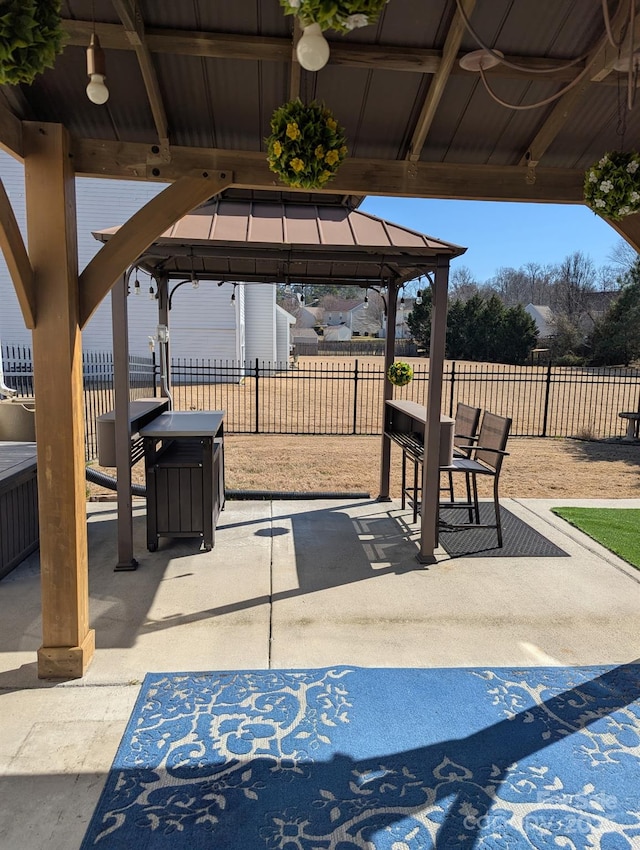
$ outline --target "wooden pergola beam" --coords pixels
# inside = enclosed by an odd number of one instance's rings
[[[5,100],[5,103],[0,102],[0,148],[17,158],[22,159],[24,155],[22,122],[7,105]]]
[[[458,56],[460,45],[466,30],[464,21],[457,7],[452,22],[449,28],[443,49],[440,65],[431,82],[419,117],[414,130],[406,158],[411,161],[419,161],[426,138],[445,90],[446,85]],[[477,0],[461,0],[465,14],[469,17],[473,11]]]
[[[38,675],[42,678],[77,678],[83,675],[94,653],[95,635],[89,624],[89,612],[82,362],[82,344],[78,318],[78,294],[75,184],[68,134],[62,125],[26,122],[24,126],[26,207],[29,252],[36,286],[37,322],[33,332],[33,361],[36,404],[37,460],[40,542],[40,567],[42,602],[42,645],[38,651]]]
[[[137,0],[112,0],[113,5],[122,22],[126,37],[136,53],[159,140],[161,147],[168,148],[168,122],[158,79],[146,38],[143,19]]]
[[[255,36],[149,28],[145,32],[145,41],[151,53],[162,53],[207,58],[253,61],[273,61],[287,63],[291,61],[291,40],[287,38]],[[442,62],[442,51],[393,45],[342,44],[332,41],[329,64],[369,69],[374,68],[399,72],[436,74]],[[95,30],[104,48],[112,50],[133,50],[134,46],[128,40],[122,27],[116,24],[95,23]],[[66,19],[62,22],[70,45],[86,47],[94,27],[93,22]],[[575,78],[585,64],[570,65],[568,60],[554,60],[555,71],[544,78],[566,83]],[[534,69],[549,66],[549,59],[542,57],[524,57],[508,55],[507,59],[517,64]],[[528,79],[526,71],[520,71],[501,65],[486,72],[490,76]],[[476,76],[458,66],[459,53],[451,69],[453,75]]]
[[[119,277],[144,251],[154,240],[176,221],[196,207],[231,184],[233,176],[231,171],[224,172],[218,171],[207,176],[191,177],[182,177],[150,201],[128,220],[88,264],[79,277],[80,295],[80,327],[84,327],[97,307]]]
[[[579,169],[538,168],[536,184],[526,183],[526,170],[518,166],[506,166],[376,160],[347,158],[336,177],[324,190],[329,193],[455,199],[563,203],[583,203],[584,172]],[[245,188],[282,188],[268,167],[265,154],[258,151],[233,151],[204,148],[171,147],[171,163],[160,163],[149,145],[77,138],[74,143],[74,162],[78,175],[106,177],[120,179],[154,179],[160,182],[171,182],[185,176],[195,177],[201,174],[219,172],[233,172],[233,185]]]
[[[31,329],[35,328],[36,310],[36,302],[33,271],[15,215],[3,184],[0,179],[0,249],[4,255],[10,275],[12,279],[26,327]]]
[[[624,217],[620,222],[615,222],[605,219],[610,226],[623,238],[627,241],[636,252],[640,254],[640,213]]]
[[[529,144],[527,149],[520,161],[520,165],[536,166],[572,115],[575,109],[592,83],[600,83],[610,75],[618,55],[612,47],[605,34],[587,58],[585,66],[586,73],[582,81],[559,98],[551,111]],[[617,33],[626,22],[629,14],[628,4],[620,2],[611,23],[612,32]],[[636,16],[633,43],[637,44],[640,37],[640,16]]]

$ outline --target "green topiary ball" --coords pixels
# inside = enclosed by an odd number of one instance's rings
[[[413,370],[410,364],[400,361],[399,361],[392,364],[387,371],[387,377],[391,383],[397,386],[406,386],[413,378]]]

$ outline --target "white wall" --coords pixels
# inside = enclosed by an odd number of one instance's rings
[[[231,302],[232,284],[225,284],[219,287],[216,282],[201,282],[197,289],[193,289],[190,284],[183,285],[174,294],[169,319],[171,357],[194,358],[229,361],[239,360],[240,355],[239,336],[236,331],[238,320],[238,290],[243,287],[238,286],[236,292],[236,302]]]
[[[82,178],[76,178],[76,190],[79,270],[83,269],[102,245],[90,235],[94,231],[123,223],[165,187],[160,184],[131,181],[117,181]],[[31,345],[31,332],[26,329],[4,258],[0,254],[0,338],[6,343]],[[141,275],[141,298],[129,298],[130,353],[144,355],[148,353],[148,336],[154,333],[157,322],[155,305],[148,299],[149,279]],[[26,226],[24,172],[22,164],[0,150],[0,177],[4,183],[26,244]],[[99,351],[112,350],[110,297],[101,304],[83,332],[83,349]]]
[[[261,362],[273,362],[277,361],[276,340],[276,321],[275,317],[276,297],[276,286],[269,284],[246,284],[245,297],[246,346],[245,355],[246,362],[250,365],[255,363],[256,358]]]
[[[231,303],[232,283],[219,286],[214,282],[202,282],[196,291],[187,283],[176,292],[170,316],[170,348],[172,356],[239,361],[276,360],[275,286],[264,284],[237,284],[235,303]],[[103,244],[93,238],[92,232],[122,224],[164,188],[163,184],[78,178],[76,184],[79,270],[83,269]],[[158,322],[157,301],[149,299],[150,278],[140,273],[140,295],[135,297],[134,274],[130,281],[131,294],[128,300],[130,354],[140,356],[149,356],[149,337],[155,336]],[[4,259],[0,253],[0,339],[4,344],[31,345],[31,333],[24,324],[16,295]],[[26,243],[24,171],[22,164],[0,150],[0,174]],[[100,305],[83,332],[83,350],[112,351],[111,300],[109,295]]]
[[[294,317],[282,308],[276,305],[276,361],[282,364],[289,364],[291,340],[291,329],[295,322]]]

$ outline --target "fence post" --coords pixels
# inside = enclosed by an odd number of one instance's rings
[[[549,407],[551,376],[551,362],[549,362],[547,369],[545,392],[544,411],[543,418],[542,437],[547,437],[547,431]]]
[[[449,416],[452,417],[453,415],[454,389],[455,387],[456,373],[456,364],[454,360],[452,363],[450,383],[449,406]]]
[[[358,360],[356,357],[355,361],[354,376],[354,389],[353,412],[353,424],[352,433],[354,436],[357,432],[357,413],[358,391],[358,379],[359,375],[358,368]]]
[[[259,361],[256,357],[255,366],[255,426],[254,433],[259,434]]]

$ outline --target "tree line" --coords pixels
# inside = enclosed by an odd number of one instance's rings
[[[542,343],[551,362],[569,365],[628,365],[640,358],[640,257],[622,241],[612,253],[612,265],[596,268],[591,259],[580,252],[569,255],[558,265],[550,266],[528,263],[518,269],[502,268],[487,283],[478,283],[465,266],[454,270],[450,281],[446,355],[450,358],[523,364],[529,359],[533,348]],[[428,288],[422,294],[422,303],[415,305],[408,319],[408,327],[419,345],[428,349],[430,334],[431,298]],[[540,342],[535,322],[523,309],[528,304],[550,308],[553,322],[551,335]]]

